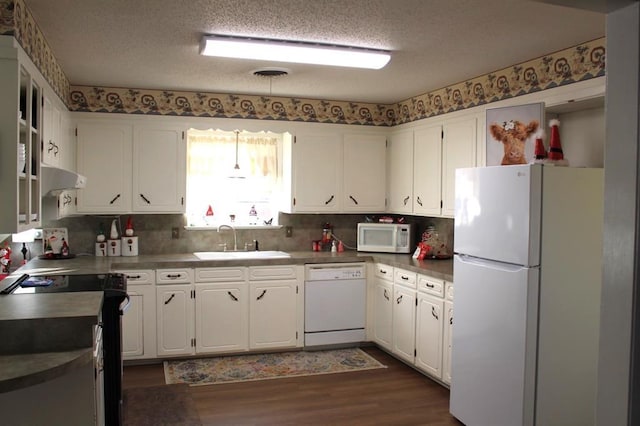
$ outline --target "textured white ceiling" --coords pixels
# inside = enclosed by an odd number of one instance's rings
[[[25,0],[72,85],[90,85],[147,89],[185,90],[384,103],[393,103],[606,35],[604,14],[524,0],[110,0]],[[350,45],[392,50],[392,60],[383,70],[366,70],[203,57],[198,54],[199,41],[203,34],[213,33]],[[271,79],[252,75],[253,70],[269,65],[290,69],[290,75]]]

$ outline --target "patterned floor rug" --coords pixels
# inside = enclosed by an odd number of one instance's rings
[[[198,359],[168,361],[164,361],[165,380],[167,384],[184,383],[194,386],[270,379],[346,372],[367,370],[386,367],[359,348],[351,348],[338,350],[320,351],[306,351],[218,357]]]

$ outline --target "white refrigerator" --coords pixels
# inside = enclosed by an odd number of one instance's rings
[[[530,165],[457,169],[455,182],[454,267],[454,304],[450,412],[467,426],[570,425],[594,425],[595,419],[602,257],[603,195],[604,189],[603,170],[546,166]]]

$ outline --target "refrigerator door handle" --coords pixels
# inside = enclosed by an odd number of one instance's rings
[[[461,254],[456,255],[462,263],[480,266],[481,267],[489,267],[493,269],[501,270],[507,272],[518,272],[524,269],[529,269],[525,266],[493,261],[475,257]]]

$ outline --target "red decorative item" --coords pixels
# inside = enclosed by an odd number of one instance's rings
[[[214,217],[214,213],[212,208],[210,204],[206,212],[206,216],[212,217],[213,215]]]
[[[556,119],[552,119],[549,123],[551,130],[550,140],[549,145],[550,146],[549,151],[548,158],[554,162],[560,163],[564,161],[564,156],[561,144],[560,136],[559,131],[559,126],[560,122]]]

